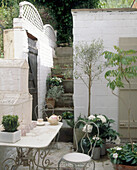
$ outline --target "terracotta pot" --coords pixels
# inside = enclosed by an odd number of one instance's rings
[[[137,166],[133,166],[125,165],[118,164],[114,165],[114,168],[117,170],[137,170]]]
[[[53,109],[55,106],[55,99],[51,98],[46,98],[46,102],[48,110],[49,109]]]

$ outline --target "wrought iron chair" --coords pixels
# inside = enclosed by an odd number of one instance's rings
[[[90,135],[92,135],[94,130],[96,129],[97,131],[96,137],[99,137],[99,129],[97,125],[93,122],[86,122],[82,120],[78,120],[74,126],[74,137],[76,144],[76,152],[69,153],[63,156],[58,163],[58,170],[62,169],[61,168],[61,163],[69,164],[69,165],[73,166],[73,170],[78,170],[79,168],[77,167],[82,167],[79,169],[81,169],[85,170],[87,165],[88,164],[93,163],[93,170],[95,170],[95,163],[93,159],[92,159],[95,146],[97,141],[96,140],[94,144],[91,143],[91,140]],[[82,125],[81,128],[82,126],[81,130],[79,126],[79,129],[83,132],[80,133],[83,133],[82,137],[79,142],[76,134],[76,130],[78,125],[80,125]],[[89,147],[87,153],[85,153],[85,147],[84,149],[83,143],[85,140],[85,139],[89,141]],[[81,149],[79,153],[79,148]],[[83,153],[80,153],[81,152]]]

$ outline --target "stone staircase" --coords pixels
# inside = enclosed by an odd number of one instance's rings
[[[55,110],[54,108],[54,113],[58,115],[58,114],[60,115],[65,111],[69,111],[73,112],[73,66],[73,55],[72,48],[70,47],[58,47],[56,50],[56,58],[54,58],[54,68],[52,70],[52,76],[62,77],[63,79],[63,81],[64,93],[58,101],[56,101]]]
[[[63,83],[64,93],[59,99],[60,100],[56,101],[55,107],[54,110],[54,114],[58,115],[62,115],[63,112],[68,111],[74,113],[73,104],[73,56],[72,48],[70,47],[57,47],[56,52],[56,56],[54,59],[54,67],[52,70],[52,74],[53,78],[55,76],[59,77],[63,79]],[[73,132],[72,128],[69,128],[63,127],[60,132],[60,136],[59,141],[68,142],[72,142],[73,140]],[[49,115],[53,113],[52,110],[53,109],[50,109],[48,114]]]

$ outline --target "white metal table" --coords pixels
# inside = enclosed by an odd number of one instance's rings
[[[58,125],[51,125],[47,122],[46,121],[44,126],[38,126],[25,135],[20,138],[22,139],[15,143],[1,143],[0,141],[0,146],[15,147],[16,147],[17,153],[17,155],[15,159],[13,158],[7,158],[3,163],[3,169],[6,170],[15,170],[20,166],[27,166],[30,168],[28,169],[38,170],[39,168],[46,169],[57,169],[49,166],[52,164],[49,159],[46,158],[50,150],[50,148],[49,146],[51,143],[55,138],[63,124],[64,123],[59,122]],[[13,165],[10,165],[10,168],[8,164],[9,160],[13,162]]]

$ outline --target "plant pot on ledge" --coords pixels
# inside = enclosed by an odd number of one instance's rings
[[[51,98],[46,98],[46,102],[48,110],[49,109],[53,109],[55,106],[55,99]]]

